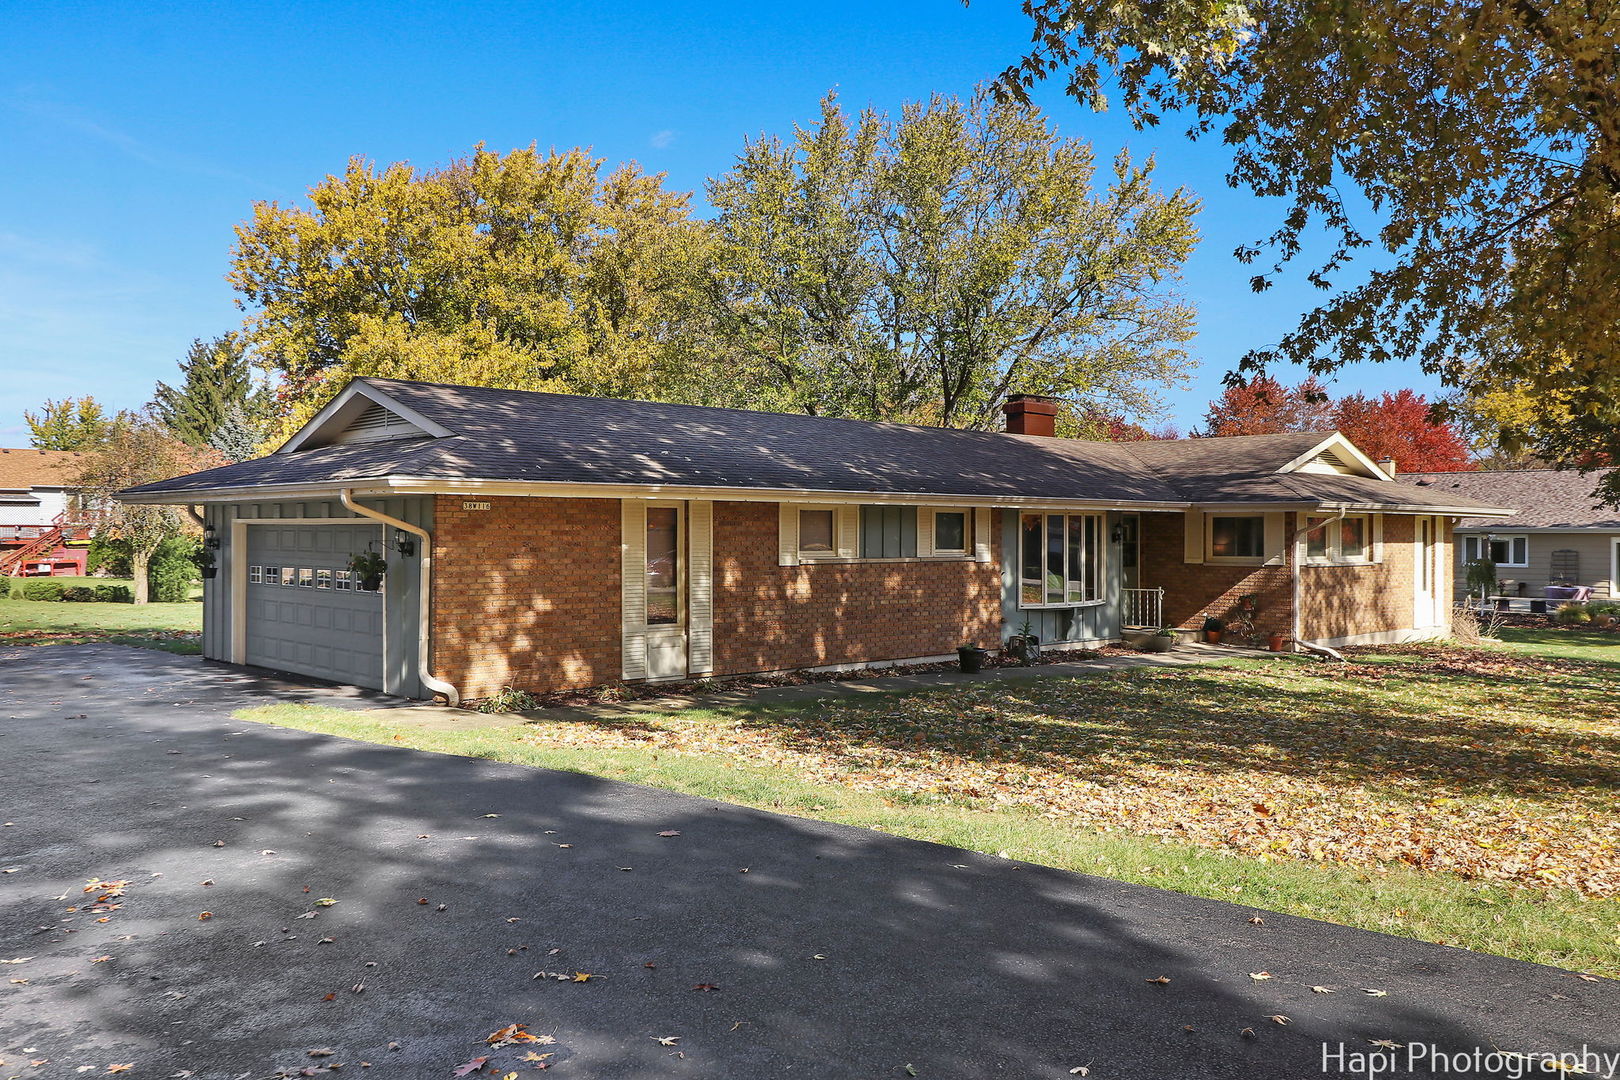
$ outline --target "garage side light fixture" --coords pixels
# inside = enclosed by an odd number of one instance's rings
[[[211,549],[217,549],[221,547],[221,542],[217,534],[217,529],[213,522],[209,522],[204,527],[204,543],[206,548]]]
[[[393,536],[393,545],[398,554],[403,557],[411,557],[415,552],[416,544],[414,538],[406,531],[395,529]]]

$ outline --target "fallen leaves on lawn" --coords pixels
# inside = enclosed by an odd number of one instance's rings
[[[1162,837],[1251,856],[1375,866],[1390,863],[1606,897],[1620,895],[1620,830],[1609,802],[1620,779],[1620,719],[1609,706],[1620,686],[1609,666],[1452,647],[1378,646],[1390,658],[1343,665],[1271,664],[1264,669],[1126,670],[1079,680],[1042,680],[1019,686],[972,686],[869,703],[832,700],[798,711],[652,716],[617,723],[538,720],[515,737],[551,748],[625,749],[718,756],[809,780],[903,799],[992,810],[1021,809],[1082,828]]]

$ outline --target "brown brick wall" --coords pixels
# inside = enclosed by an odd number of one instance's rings
[[[465,697],[484,697],[508,686],[539,692],[583,687],[615,681],[620,677],[620,504],[614,499],[489,498],[490,511],[464,511],[462,495],[436,498],[433,560],[432,625],[433,673],[452,682]]]
[[[715,507],[714,565],[715,583],[714,647],[717,675],[948,654],[964,643],[996,647],[1000,628],[999,523],[992,514],[993,555],[991,562],[842,563],[783,567],[778,565],[778,506],[773,503],[716,502]]]
[[[1238,566],[1185,562],[1184,530],[1185,515],[1179,512],[1141,514],[1141,586],[1165,588],[1164,615],[1168,625],[1198,630],[1208,615],[1225,620],[1237,609],[1241,596],[1251,594],[1257,597],[1256,629],[1260,634],[1290,633],[1292,620],[1292,580],[1289,566]],[[1293,514],[1287,514],[1285,534],[1291,536],[1295,527]]]
[[[1355,566],[1303,566],[1301,572],[1301,634],[1306,639],[1317,640],[1410,629],[1415,621],[1414,584],[1414,543],[1416,518],[1386,514],[1383,518],[1383,563]]]

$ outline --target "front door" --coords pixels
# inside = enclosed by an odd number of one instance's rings
[[[644,573],[646,606],[646,677],[650,679],[679,678],[687,675],[687,606],[685,600],[685,536],[683,507],[677,503],[655,503],[647,505],[644,553]]]
[[[1437,549],[1434,519],[1429,517],[1419,517],[1416,522],[1417,530],[1415,548],[1415,626],[1420,628],[1438,625],[1440,621],[1437,611]]]

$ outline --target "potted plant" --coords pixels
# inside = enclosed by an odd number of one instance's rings
[[[205,579],[215,578],[218,570],[213,550],[204,545],[199,545],[193,552],[191,557],[194,564],[198,569],[201,577]]]
[[[1269,642],[1270,651],[1279,653],[1285,651],[1287,646],[1288,636],[1281,632],[1274,632],[1269,635]]]
[[[377,591],[380,587],[386,571],[386,562],[378,552],[368,551],[352,555],[349,561],[349,568],[354,575],[356,587],[363,591]]]
[[[973,645],[958,646],[959,670],[964,673],[975,673],[981,671],[989,654],[987,649]]]
[[[1211,616],[1204,619],[1203,630],[1206,642],[1213,644],[1219,643],[1225,628],[1224,622],[1218,618]]]
[[[1172,627],[1166,626],[1160,628],[1153,634],[1142,640],[1141,648],[1146,652],[1162,653],[1170,651],[1175,645],[1177,638],[1177,631]]]
[[[1018,661],[1021,666],[1031,666],[1040,655],[1040,642],[1038,636],[1034,634],[1032,622],[1026,617],[1017,634],[1009,638],[1006,644],[1007,654]]]

